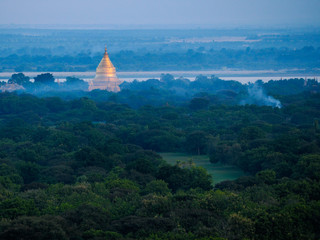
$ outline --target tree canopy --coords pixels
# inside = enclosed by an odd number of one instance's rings
[[[161,81],[158,89],[141,90],[146,85],[134,83],[128,89],[116,94],[100,90],[84,96],[69,98],[56,96],[38,97],[31,94],[0,93],[0,234],[0,239],[45,239],[183,239],[187,240],[208,239],[319,239],[320,205],[320,134],[317,122],[320,118],[320,96],[317,92],[317,85],[306,85],[301,92],[289,96],[285,89],[277,96],[283,107],[231,104],[232,93],[226,93],[220,98],[216,92],[198,92],[187,99],[169,99],[173,96],[163,90],[161,84],[173,84],[170,79],[165,83]],[[160,152],[180,152],[188,154],[208,155],[213,163],[234,165],[245,171],[246,175],[232,181],[214,182],[205,169],[198,166],[195,161],[179,162],[170,165],[161,157]],[[243,91],[239,85],[210,77],[192,84],[202,89],[208,84],[217,84],[218,92],[227,86],[232,86],[232,92]],[[292,80],[275,83],[263,84],[266,93],[272,94],[276,85],[294,89],[302,81]],[[166,100],[153,105],[131,106],[122,102],[138,96],[146,102],[154,98]],[[196,98],[207,98],[205,107],[190,108],[190,100]],[[140,91],[144,91],[151,95],[142,95]]]

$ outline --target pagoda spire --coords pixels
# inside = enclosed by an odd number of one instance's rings
[[[96,75],[89,86],[89,91],[96,89],[112,91],[112,92],[116,92],[120,91],[119,85],[123,82],[117,78],[116,74],[116,70],[111,61],[108,55],[107,51],[107,47],[105,44],[105,53],[96,70]]]

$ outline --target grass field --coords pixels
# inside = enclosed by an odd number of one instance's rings
[[[176,164],[177,161],[184,162],[188,162],[191,160],[196,166],[200,166],[206,169],[212,176],[214,184],[218,183],[225,180],[232,180],[236,179],[241,176],[244,176],[245,174],[242,170],[234,166],[229,165],[215,164],[210,163],[209,158],[208,156],[204,155],[190,155],[182,153],[160,153],[160,154],[166,162],[172,165]]]

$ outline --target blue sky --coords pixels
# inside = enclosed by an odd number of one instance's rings
[[[320,0],[115,0],[111,1],[107,0],[0,0],[0,24],[102,24],[106,25],[115,24],[119,25],[124,24],[159,24],[166,25],[189,24],[203,24],[223,27],[228,26],[273,26],[277,25],[286,26],[300,26],[307,25],[320,26]]]

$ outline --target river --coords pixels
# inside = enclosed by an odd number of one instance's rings
[[[192,82],[197,76],[202,75],[209,76],[214,75],[224,80],[234,80],[243,83],[255,82],[257,80],[261,80],[265,82],[272,80],[277,80],[293,78],[309,78],[319,80],[320,78],[320,74],[318,73],[314,74],[310,73],[303,74],[299,73],[294,73],[294,71],[282,70],[277,71],[271,70],[214,70],[210,71],[152,71],[130,72],[117,72],[117,76],[124,81],[131,82],[135,80],[140,81],[144,81],[152,78],[156,79],[160,79],[161,74],[164,73],[172,74],[175,78],[182,77],[190,79]],[[95,72],[51,72],[55,78],[61,82],[65,81],[66,77],[71,76],[83,79],[83,80],[88,81],[92,80],[95,76]],[[7,81],[11,76],[15,72],[0,72],[0,81]],[[38,75],[46,72],[24,72],[25,75],[33,78]]]

